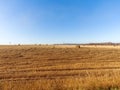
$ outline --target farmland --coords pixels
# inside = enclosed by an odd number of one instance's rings
[[[17,46],[0,46],[0,90],[119,90],[120,88],[120,48],[105,48],[95,47],[97,48],[91,47],[83,47],[79,48],[73,47],[63,47],[47,46],[35,45],[31,46],[25,45],[27,46],[21,45],[22,46],[15,45]]]

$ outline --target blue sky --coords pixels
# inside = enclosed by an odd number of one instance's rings
[[[120,0],[0,0],[0,44],[9,44],[9,42],[15,44],[19,43],[23,44],[40,43],[46,43],[50,44],[55,43],[80,43],[101,42],[120,42]]]

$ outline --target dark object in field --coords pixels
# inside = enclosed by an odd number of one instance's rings
[[[80,48],[80,45],[76,45],[76,48]]]
[[[18,44],[18,46],[21,46],[21,44]]]

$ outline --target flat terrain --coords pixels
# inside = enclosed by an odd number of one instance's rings
[[[35,45],[33,46],[0,46],[0,90],[120,90],[120,49],[118,48],[103,48],[83,47],[80,48],[74,47],[69,48],[65,47],[63,48],[51,46],[52,47],[46,46],[39,46]]]

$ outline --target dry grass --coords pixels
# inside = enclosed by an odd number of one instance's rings
[[[120,49],[114,48],[90,48],[85,47],[77,48],[63,48],[52,46],[40,46],[42,45],[34,46],[24,46],[20,45],[22,46],[0,46],[0,90],[120,90],[120,78],[119,80],[120,74]]]

